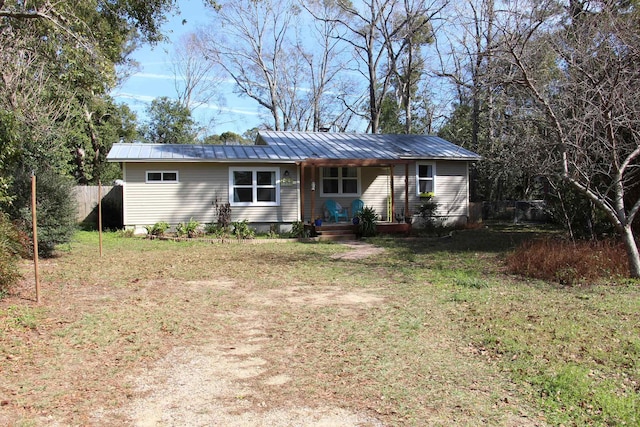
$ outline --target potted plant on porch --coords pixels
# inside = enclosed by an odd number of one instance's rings
[[[419,198],[422,200],[426,200],[426,201],[430,200],[435,196],[434,192],[423,192],[419,194]]]

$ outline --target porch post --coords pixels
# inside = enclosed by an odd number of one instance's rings
[[[410,215],[409,214],[409,167],[409,163],[405,163],[405,218]]]
[[[315,214],[315,209],[316,187],[317,186],[316,179],[316,166],[312,164],[311,169],[311,205],[310,222],[313,223]]]
[[[390,183],[391,191],[390,195],[391,199],[391,205],[390,212],[388,212],[388,217],[389,215],[388,221],[392,223],[394,222],[395,218],[395,205],[394,184],[394,165],[389,166],[390,178]]]
[[[298,171],[300,187],[299,186],[300,198],[300,219],[304,224],[305,206],[305,191],[304,168],[304,163],[300,163]]]

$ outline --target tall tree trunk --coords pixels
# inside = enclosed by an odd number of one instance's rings
[[[635,278],[640,278],[640,255],[635,237],[634,237],[631,224],[628,224],[620,230],[620,233],[627,252],[629,265],[630,277]]]

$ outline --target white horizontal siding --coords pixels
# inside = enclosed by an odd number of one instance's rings
[[[227,203],[229,193],[229,166],[209,163],[125,163],[124,211],[124,225],[129,226],[150,225],[160,221],[165,221],[174,225],[192,218],[201,223],[215,222],[217,218],[213,203],[217,198],[220,203]],[[290,222],[296,220],[297,204],[297,185],[281,187],[281,205],[274,207],[231,207],[232,221],[247,219],[251,222]],[[145,183],[145,173],[149,170],[177,170],[179,174],[179,183]],[[285,166],[280,170],[288,169],[295,183],[295,168]]]
[[[365,206],[373,207],[380,218],[386,221],[388,214],[388,205],[390,202],[391,195],[390,174],[389,168],[371,168],[365,168],[370,185],[364,190],[362,199],[365,203]]]
[[[320,196],[320,170],[316,168],[316,186],[317,190],[315,193],[315,212],[311,213],[311,200],[314,196],[311,190],[311,168],[305,168],[305,221],[309,221],[312,218],[324,217],[324,203],[329,199],[334,200],[344,207],[349,208],[349,214],[352,215],[351,209],[351,205],[354,200],[360,198],[366,205],[374,208],[379,215],[386,215],[386,202],[389,193],[388,174],[388,168],[368,167],[360,167],[361,191],[361,196]]]
[[[445,161],[439,161],[436,166],[436,196],[434,199],[438,204],[438,209],[437,214],[448,218],[465,217],[468,215],[468,199],[467,162]]]
[[[202,223],[209,223],[217,220],[213,202],[217,197],[220,203],[228,202],[229,184],[229,166],[209,163],[189,163],[149,162],[149,163],[125,163],[124,212],[124,223],[128,226],[142,226],[164,221],[174,225],[192,218]],[[466,221],[468,205],[467,161],[436,161],[436,195],[434,200],[439,204],[439,214],[447,217],[448,222]],[[254,223],[286,223],[298,220],[300,210],[298,204],[299,181],[297,168],[291,165],[274,165],[281,168],[281,178],[287,169],[295,185],[281,187],[280,206],[272,207],[232,207],[232,221],[247,220]],[[390,194],[389,168],[363,167],[361,171],[361,198],[367,206],[373,207],[382,219],[387,220],[387,210]],[[318,190],[315,201],[315,213],[311,214],[311,169],[305,168],[305,221],[323,215],[323,205],[328,197],[320,197]],[[405,165],[399,165],[394,168],[395,213],[399,215],[404,210],[405,190]],[[179,183],[145,183],[145,171],[178,171]],[[416,194],[415,163],[409,166],[409,213],[416,212],[421,202]],[[355,197],[334,197],[337,202],[349,208]],[[316,170],[316,181],[319,186],[319,174]],[[253,163],[245,166],[252,167],[262,165]]]
[[[435,196],[433,200],[438,204],[438,215],[444,217],[446,223],[465,223],[468,213],[468,186],[467,161],[434,161],[435,167]],[[405,186],[405,165],[395,167],[394,171],[395,175],[394,180],[395,210],[399,215],[404,208]],[[408,193],[409,207],[409,213],[417,213],[419,207],[422,202],[416,194],[416,164],[409,164],[409,189]]]
[[[468,200],[467,161],[434,161],[436,174],[435,180],[436,186],[435,190],[436,195],[434,199],[439,205],[438,214],[446,219],[446,223],[466,223],[468,212]],[[372,206],[383,220],[389,220],[388,209],[390,194],[390,183],[389,168],[375,167],[361,167],[361,198],[367,206]],[[416,194],[416,163],[411,163],[408,169],[408,194],[405,196],[405,165],[398,165],[393,168],[394,178],[394,193],[395,211],[392,215],[391,220],[397,215],[407,214],[404,210],[405,206],[405,197],[408,196],[409,205],[408,214],[414,214],[418,211],[421,201]],[[315,212],[311,213],[311,168],[305,168],[305,221],[323,215],[323,203],[330,197],[321,197],[318,190],[315,199]],[[343,206],[350,207],[351,203],[355,197],[341,197],[335,196],[331,198]],[[319,171],[316,170],[316,183],[320,186]]]

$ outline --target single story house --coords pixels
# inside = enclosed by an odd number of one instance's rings
[[[317,218],[326,218],[325,202],[331,199],[347,209],[356,198],[375,209],[381,221],[392,221],[412,216],[421,204],[420,194],[432,192],[438,205],[438,214],[448,223],[465,224],[469,213],[469,164],[480,159],[479,155],[436,136],[261,131],[253,145],[182,145],[137,143],[131,144],[115,143],[107,156],[108,161],[121,163],[123,174],[123,219],[125,227],[137,229],[161,221],[174,225],[192,218],[204,224],[217,221],[214,203],[230,203],[233,221],[247,220],[257,228],[268,228],[272,224],[287,226],[296,221],[310,222]]]

